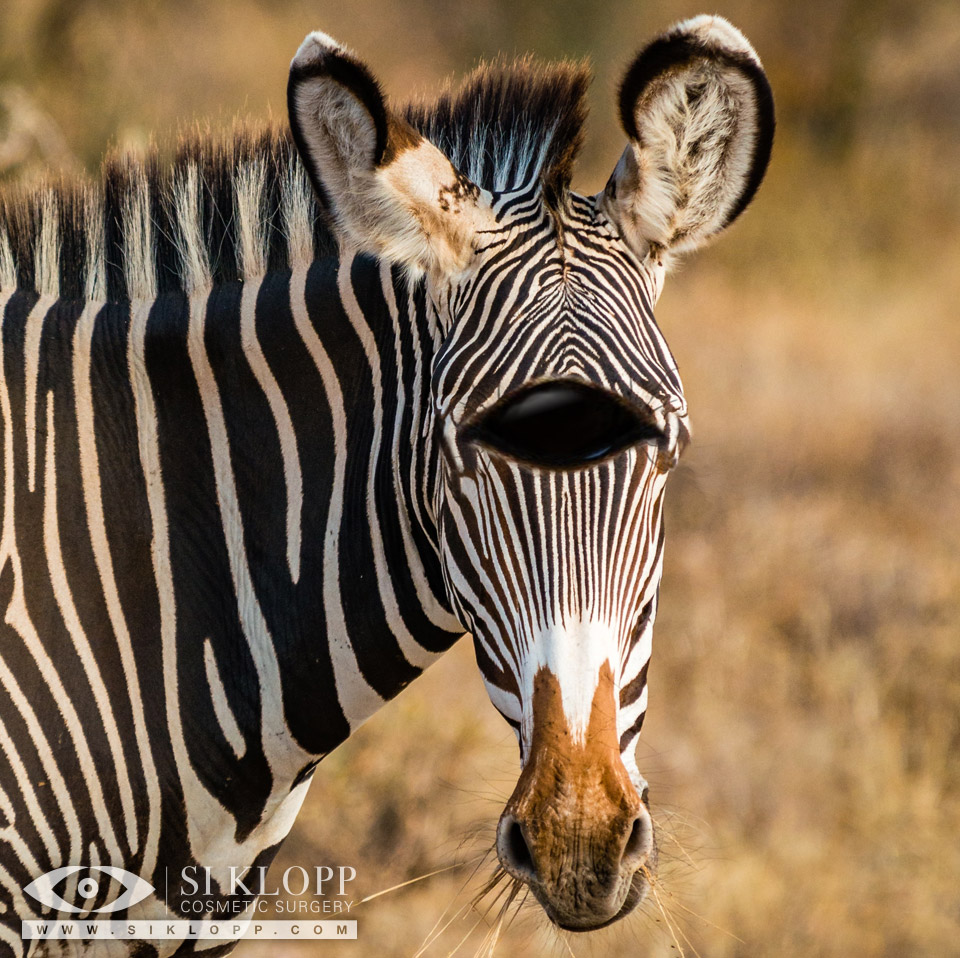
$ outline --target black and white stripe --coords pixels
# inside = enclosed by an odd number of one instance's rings
[[[184,289],[121,302],[63,300],[48,286],[26,291],[3,279],[0,405],[3,441],[2,629],[0,778],[6,827],[0,840],[0,894],[11,922],[0,934],[19,953],[19,921],[40,907],[21,892],[39,874],[64,864],[115,864],[149,879],[188,864],[242,867],[269,853],[286,834],[308,785],[297,774],[335,746],[463,633],[445,596],[428,496],[422,416],[429,387],[429,330],[421,296],[399,273],[364,256],[314,259],[312,238],[291,233],[290,269],[267,271],[261,257],[236,281],[213,284],[197,229],[199,204],[182,197],[176,214],[185,251]],[[129,249],[125,281],[131,289],[156,288],[149,262]],[[301,176],[283,199],[289,223],[312,203]],[[56,242],[37,256],[43,276],[57,275]],[[148,218],[124,220],[124,236],[150,231]],[[184,191],[200,197],[200,188],[188,170]],[[312,253],[308,261],[293,251],[296,240]],[[158,904],[147,900],[142,914],[157,915]]]

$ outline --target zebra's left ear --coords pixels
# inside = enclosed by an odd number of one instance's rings
[[[630,141],[598,202],[639,257],[651,255],[658,260],[697,248],[733,221],[747,206],[762,181],[770,157],[775,124],[772,94],[759,58],[745,37],[722,17],[702,15],[679,24],[641,51],[627,71],[619,92],[619,117]]]
[[[447,276],[464,268],[472,257],[476,234],[495,225],[490,196],[457,171],[440,150],[388,108],[378,84],[366,66],[328,36],[315,31],[306,38],[292,61],[288,86],[288,109],[293,139],[317,193],[342,233],[361,249],[407,267]]]

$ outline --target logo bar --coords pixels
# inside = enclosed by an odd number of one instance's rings
[[[286,920],[210,921],[184,920],[161,921],[145,920],[107,921],[92,919],[78,920],[31,920],[22,922],[22,939],[91,940],[141,940],[146,941],[198,939],[231,941],[242,938],[265,940],[357,940],[357,920],[290,921]]]

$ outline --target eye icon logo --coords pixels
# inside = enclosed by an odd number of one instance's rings
[[[90,866],[72,865],[55,869],[42,875],[23,890],[43,905],[61,912],[79,913],[84,912],[111,913],[126,909],[140,902],[154,891],[154,887],[140,877],[121,868],[109,866]],[[90,874],[79,880],[76,891],[78,906],[65,901],[55,889],[65,879],[80,872],[102,872],[108,884],[111,878],[120,884],[123,890],[117,899],[98,908],[91,907],[101,890],[102,881]]]

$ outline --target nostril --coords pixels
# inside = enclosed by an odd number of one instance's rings
[[[513,863],[521,868],[532,870],[533,866],[532,857],[518,822],[514,821],[510,826],[507,834],[508,852]]]
[[[528,878],[535,878],[535,868],[532,855],[519,822],[511,817],[505,817],[501,823],[498,845],[501,859],[505,867],[517,877]]]
[[[642,814],[637,816],[634,820],[624,848],[622,859],[624,865],[637,867],[649,855],[649,830],[647,817]]]

